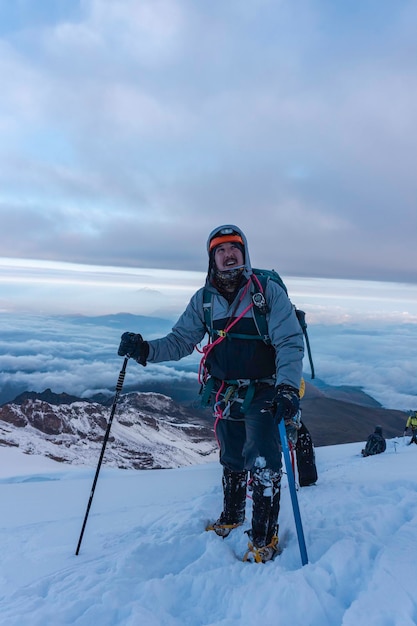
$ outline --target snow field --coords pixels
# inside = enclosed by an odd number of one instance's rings
[[[9,626],[92,626],[240,626],[288,624],[308,626],[414,626],[417,622],[415,539],[417,535],[417,446],[406,446],[404,439],[388,441],[387,453],[364,459],[360,456],[361,443],[315,449],[320,480],[316,486],[300,489],[298,495],[310,563],[302,568],[287,483],[284,476],[280,520],[280,539],[285,551],[273,562],[261,565],[241,563],[247,543],[244,531],[250,525],[251,501],[247,502],[247,524],[224,540],[204,530],[207,520],[216,518],[222,507],[221,468],[217,462],[175,470],[132,471],[102,468],[79,556],[74,555],[90,491],[95,468],[76,468],[21,454],[16,450],[0,448],[1,531],[2,557],[0,568],[0,623]]]

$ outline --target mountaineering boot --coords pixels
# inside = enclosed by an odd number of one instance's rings
[[[238,472],[234,472],[225,467],[223,469],[222,484],[224,497],[223,510],[217,521],[207,527],[207,530],[212,530],[218,535],[224,538],[228,536],[233,529],[239,526],[244,522],[245,516],[246,499],[247,475],[247,471]]]
[[[280,495],[281,473],[264,468],[255,470],[252,475],[252,493],[253,505],[252,528],[248,533],[250,540],[248,544],[248,550],[243,560],[253,560],[256,562],[265,562],[272,559],[276,555],[278,548],[278,518],[280,506]]]

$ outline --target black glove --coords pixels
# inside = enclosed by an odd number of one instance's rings
[[[146,366],[146,362],[149,352],[149,344],[145,341],[143,339],[141,335],[130,332],[126,332],[121,336],[121,340],[118,351],[118,356],[127,356],[136,360],[140,365]]]
[[[297,443],[298,439],[298,432],[301,427],[301,412],[300,410],[290,419],[285,419],[285,426],[287,438],[290,443],[295,447]]]
[[[281,384],[276,387],[276,394],[273,401],[274,411],[274,416],[278,424],[283,418],[287,424],[287,422],[291,422],[297,414],[299,410],[300,399],[299,398],[299,390],[287,384]]]

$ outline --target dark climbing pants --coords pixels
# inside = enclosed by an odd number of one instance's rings
[[[216,431],[220,446],[220,461],[223,466],[223,479],[224,507],[221,519],[231,523],[243,523],[246,501],[246,474],[250,471],[253,507],[251,535],[253,543],[259,547],[269,544],[278,530],[278,518],[280,505],[281,457],[281,446],[278,427],[270,411],[265,410],[275,395],[275,387],[265,386],[256,391],[248,409],[243,416],[240,410],[242,403],[236,402],[231,404],[230,413],[226,418],[218,421]]]
[[[232,402],[230,409],[230,413],[227,418],[220,419],[217,424],[216,432],[220,445],[220,463],[234,472],[239,472],[244,470],[251,471],[256,467],[263,467],[279,473],[282,467],[281,454],[281,445],[279,436],[278,427],[270,411],[266,410],[267,403],[272,401],[276,389],[272,386],[263,386],[256,390],[253,398],[245,414],[240,411],[242,404],[238,402]]]

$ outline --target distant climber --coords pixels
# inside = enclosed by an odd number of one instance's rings
[[[382,432],[382,426],[375,426],[375,432],[368,436],[367,441],[365,447],[361,452],[364,457],[378,454],[383,453],[386,449],[386,442]]]
[[[414,411],[412,415],[409,416],[407,420],[406,425],[404,432],[405,436],[409,427],[411,430],[411,439],[409,443],[408,444],[409,446],[412,442],[413,443],[417,444],[417,411]]]

